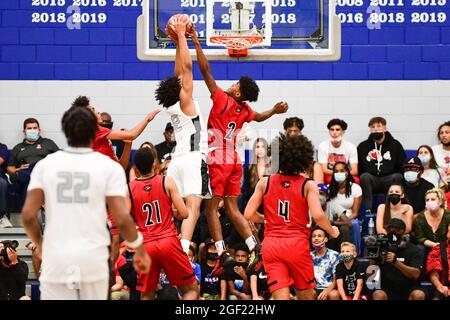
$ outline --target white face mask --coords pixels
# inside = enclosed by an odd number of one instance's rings
[[[419,155],[418,157],[421,161],[423,165],[427,165],[430,161],[431,157],[430,155]]]
[[[336,143],[341,142],[343,138],[342,136],[337,136],[339,137],[333,138],[331,136],[330,141]]]
[[[346,179],[346,173],[344,172],[336,172],[335,174],[334,172],[334,177],[336,181],[336,182],[340,183],[345,181]]]
[[[426,202],[426,207],[429,211],[433,211],[433,212],[437,210],[439,207],[439,205],[437,201],[430,201]]]
[[[404,172],[404,177],[406,181],[406,182],[413,183],[417,181],[418,176],[418,172],[412,171],[408,171]]]

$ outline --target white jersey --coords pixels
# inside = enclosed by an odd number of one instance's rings
[[[124,171],[118,163],[99,153],[89,148],[68,148],[64,151],[59,151],[48,156],[37,163],[31,175],[28,190],[39,189],[43,190],[45,196],[46,224],[43,241],[42,254],[42,271],[40,280],[45,282],[56,283],[89,282],[101,280],[109,277],[109,257],[110,233],[107,227],[106,196],[126,196],[127,192],[126,180]]]
[[[179,102],[167,108],[167,112],[170,116],[174,131],[176,143],[172,156],[179,156],[191,152],[199,152],[206,156],[208,148],[208,139],[206,126],[198,105],[197,101],[193,101],[195,106],[196,114],[195,116],[187,116],[181,109]]]

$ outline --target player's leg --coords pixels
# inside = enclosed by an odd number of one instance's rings
[[[275,300],[290,300],[290,291],[289,287],[283,287],[272,292],[272,298]]]
[[[289,269],[290,275],[294,281],[294,286],[296,290],[298,300],[315,300],[315,287],[316,285],[314,273],[314,266],[309,248],[309,242],[307,238],[290,238],[292,239],[287,239],[283,242],[284,246],[280,249],[284,251],[284,259]],[[289,255],[288,252],[296,252],[296,255]]]
[[[138,274],[138,279],[136,287],[137,291],[141,292],[141,300],[154,300],[160,273],[161,269],[161,265],[160,262],[161,256],[167,255],[167,251],[162,254],[161,255],[160,240],[156,240],[143,244],[152,261],[150,269],[148,273],[144,274]]]
[[[110,285],[110,280],[111,279],[108,278],[98,281],[82,283],[80,285],[80,300],[108,300],[109,291]]]
[[[190,284],[177,286],[179,287],[177,288],[180,289],[182,293],[182,300],[198,300],[200,295],[199,287],[196,281]]]
[[[296,290],[297,298],[299,300],[315,300],[316,298],[315,290],[313,289],[306,289],[302,290]]]
[[[188,218],[183,220],[181,227],[181,242],[183,250],[186,254],[188,254],[190,243],[198,220],[200,215],[200,209],[202,198],[200,195],[191,195],[185,198],[186,206],[188,210],[189,214]]]

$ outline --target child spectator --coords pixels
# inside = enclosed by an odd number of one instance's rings
[[[213,239],[207,240],[203,250],[207,253],[203,255],[205,256],[199,261],[202,261],[200,265],[201,267],[200,294],[202,300],[226,300],[227,285],[225,280],[222,279],[218,276],[211,275],[218,257],[217,251]],[[203,253],[202,249],[199,250]]]
[[[246,273],[246,269],[248,265],[249,259],[249,251],[245,245],[240,245],[236,247],[234,257],[235,262],[233,266],[225,269],[225,279],[227,283],[229,298],[231,300],[250,300],[250,285],[249,280]]]
[[[356,246],[349,242],[343,242],[341,245],[340,255],[341,261],[336,267],[336,272],[335,274],[338,291],[342,300],[358,300],[362,299],[366,300],[365,296],[362,295],[365,279],[365,268],[356,260],[357,254]]]

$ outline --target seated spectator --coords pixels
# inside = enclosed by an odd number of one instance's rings
[[[166,140],[160,143],[155,146],[157,153],[160,156],[156,159],[159,159],[159,163],[160,161],[161,163],[166,156],[171,154],[173,149],[176,145],[174,130],[174,129],[171,122],[167,122],[163,135],[165,139]]]
[[[438,129],[437,136],[440,144],[433,146],[432,149],[433,150],[437,165],[444,171],[445,175],[445,180],[447,184],[450,184],[450,121],[446,121],[446,122],[440,125]]]
[[[422,178],[423,168],[421,161],[418,157],[414,157],[407,160],[403,166],[404,176],[403,184],[405,191],[405,193],[413,209],[414,214],[417,214],[425,209],[425,203],[423,200],[427,191],[434,188],[433,184]]]
[[[188,255],[189,260],[191,264],[198,283],[200,283],[201,279],[201,268],[199,264],[197,263],[197,259],[196,248],[191,244],[189,248]]]
[[[409,205],[402,185],[394,184],[389,187],[387,195],[386,200],[384,204],[380,204],[377,209],[376,222],[376,230],[377,234],[387,234],[385,224],[393,218],[401,219],[405,224],[405,234],[410,234],[412,230],[413,220],[413,209],[411,205]]]
[[[419,278],[421,273],[423,257],[422,251],[410,242],[404,236],[406,225],[401,219],[392,218],[386,225],[386,230],[388,231],[389,245],[391,249],[387,253],[384,263],[377,262],[380,268],[381,278],[381,289],[376,290],[373,294],[373,300],[426,300],[426,292],[420,285]]]
[[[217,250],[214,243],[213,239],[208,239],[205,244],[203,249],[206,254],[204,254],[200,264],[201,270],[200,291],[200,295],[201,299],[206,300],[226,300],[227,284],[225,280],[218,276],[213,276],[212,274],[216,261],[218,258]]]
[[[445,201],[444,194],[441,189],[435,188],[426,192],[425,199],[425,210],[419,213],[416,218],[414,224],[414,233],[416,241],[427,248],[426,252],[437,246],[439,243],[446,240],[447,226],[450,222],[450,211],[445,209],[444,205]]]
[[[327,127],[329,131],[330,139],[320,143],[318,149],[318,161],[321,166],[326,184],[330,184],[333,173],[333,168],[336,162],[342,162],[347,164],[350,168],[350,174],[353,175],[355,183],[359,183],[358,172],[358,156],[356,146],[350,142],[343,140],[343,138],[348,126],[344,120],[338,119],[333,119],[328,122]]]
[[[247,269],[247,275],[250,280],[251,296],[252,300],[269,300],[271,296],[268,285],[267,280],[267,274],[264,268],[263,259],[259,258],[261,259],[256,259],[251,263]]]
[[[445,193],[448,188],[447,184],[445,180],[446,178],[444,170],[438,167],[434,155],[433,151],[431,147],[427,145],[421,145],[417,150],[417,156],[420,160],[424,169],[423,173],[421,177],[431,183],[436,187],[442,188]]]
[[[427,260],[426,270],[429,275],[430,280],[435,288],[434,300],[450,300],[450,274],[449,270],[450,260],[450,224],[448,224],[447,229],[447,240],[442,242],[438,245],[433,248],[429,254]]]
[[[8,185],[7,179],[5,175],[6,170],[9,159],[9,150],[5,144],[0,143],[0,228],[7,227],[12,227],[11,223],[8,216],[8,205],[7,201]]]
[[[400,183],[402,179],[401,174],[402,167],[405,157],[404,149],[400,142],[394,139],[388,130],[387,132],[386,121],[383,117],[375,117],[370,120],[368,125],[371,131],[369,138],[359,144],[357,148],[358,156],[358,170],[360,177],[360,183],[363,193],[363,205],[366,211],[372,212],[373,199],[373,195],[377,193],[386,193],[390,185],[396,183]]]
[[[289,117],[291,118],[286,118],[284,122],[283,123],[283,127],[285,131],[285,135],[287,136],[302,135],[302,131],[304,127],[304,123],[303,120],[297,117]]]
[[[26,282],[28,278],[28,267],[26,263],[20,259],[18,257],[16,250],[11,246],[5,247],[4,243],[0,241],[0,300],[18,300],[25,296]]]
[[[118,159],[121,159],[124,150],[125,144],[125,142],[121,140],[111,140],[111,141],[114,151],[115,154]],[[99,125],[101,126],[108,129],[112,130],[113,126],[114,122],[113,124],[112,118],[110,114],[106,112],[102,112],[100,115],[103,122]]]
[[[248,249],[246,245],[241,244],[235,248],[234,260],[235,260],[234,266],[225,269],[224,277],[227,282],[228,292],[228,300],[250,300],[250,283],[246,273],[246,270],[249,263],[249,253]]]
[[[29,183],[31,172],[37,162],[43,159],[48,155],[57,151],[58,151],[58,146],[50,139],[41,137],[41,130],[38,120],[34,118],[27,118],[23,124],[23,132],[25,136],[24,140],[13,148],[11,157],[7,169],[11,182],[13,183],[12,188],[18,195],[19,209],[21,210],[25,200],[27,188]]]
[[[357,259],[357,253],[356,246],[349,242],[343,242],[341,245],[340,255],[341,261],[336,267],[335,278],[336,276],[337,289],[342,300],[359,300],[363,299],[366,300],[366,297],[362,295],[366,276],[364,266],[359,263]]]
[[[313,259],[315,280],[316,282],[316,294],[318,300],[339,300],[339,292],[335,289],[336,285],[336,281],[334,275],[336,267],[339,262],[339,256],[338,252],[327,248],[326,244],[328,241],[328,237],[324,230],[317,227],[312,231],[312,245],[314,249],[311,253]]]
[[[353,238],[353,242],[359,246],[360,240],[360,226],[357,218],[359,213],[362,199],[362,191],[360,186],[354,182],[353,177],[350,173],[350,170],[347,163],[338,161],[334,165],[332,170],[333,174],[331,179],[330,192],[330,199],[327,210],[331,219],[333,225],[339,226],[340,236],[336,240],[337,245],[331,248],[336,250],[340,250],[340,246],[342,242],[348,242],[351,240],[350,229],[352,230]]]

